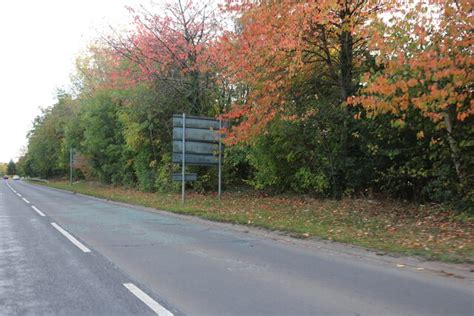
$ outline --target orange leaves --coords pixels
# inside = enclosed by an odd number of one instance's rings
[[[474,115],[474,107],[473,102],[471,99],[471,104],[470,108],[465,111],[457,113],[457,120],[462,121],[463,121],[467,118],[472,115]]]
[[[357,47],[363,47],[366,34],[363,25],[375,15],[380,1],[376,0],[339,2],[332,0],[310,1],[301,1],[256,2],[244,1],[228,1],[227,10],[235,13],[239,23],[239,32],[226,32],[218,46],[219,63],[224,70],[224,74],[232,83],[249,87],[249,93],[240,101],[248,105],[244,107],[236,103],[227,116],[242,118],[241,124],[234,129],[237,140],[249,139],[257,133],[262,131],[266,124],[276,117],[287,117],[286,104],[291,104],[292,89],[298,81],[309,81],[312,76],[322,77],[327,86],[340,86],[342,81],[338,77],[343,76],[340,68],[342,63],[339,59],[339,52],[348,45],[342,46],[341,38],[352,37],[354,41],[359,40]],[[353,69],[362,65],[364,58],[361,54],[354,54],[348,62]],[[350,46],[356,44],[352,40]],[[387,89],[394,88],[387,85]]]
[[[471,101],[472,95],[468,88],[474,82],[472,38],[469,29],[472,29],[473,21],[467,12],[471,6],[469,0],[456,1],[457,5],[453,5],[453,0],[433,0],[430,6],[425,3],[420,2],[412,8],[395,3],[391,12],[392,16],[405,16],[405,19],[393,19],[393,25],[382,24],[372,25],[378,27],[374,30],[385,35],[373,37],[379,41],[377,48],[380,53],[378,60],[383,66],[383,70],[377,73],[372,74],[371,80],[367,80],[368,86],[362,89],[360,96],[354,99],[358,104],[362,104],[367,110],[373,114],[384,112],[398,113],[412,107],[419,109],[424,115],[436,122],[440,121],[441,113],[449,107],[455,107],[457,119],[461,121],[474,114],[473,105]],[[433,11],[439,18],[433,21]],[[401,51],[400,47],[406,48]]]
[[[418,84],[418,80],[414,78],[412,78],[407,81],[407,85],[409,88],[413,88],[414,87]]]

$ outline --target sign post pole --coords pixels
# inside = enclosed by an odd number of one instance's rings
[[[70,156],[69,154],[70,162],[70,184],[72,187],[73,181],[73,173],[72,175],[73,171],[73,149],[71,146],[70,151]]]
[[[186,182],[197,181],[197,173],[190,173],[186,174],[186,166],[218,166],[218,198],[220,201],[222,194],[222,187],[224,150],[224,146],[222,128],[226,126],[226,122],[215,118],[191,116],[182,113],[180,114],[174,114],[172,118],[173,133],[172,140],[172,164],[181,164],[181,172],[171,174],[172,181],[181,181],[182,197],[181,199],[183,204],[185,203],[185,186]]]
[[[185,200],[185,128],[186,116],[184,112],[182,115],[182,132],[183,130],[182,137],[182,204],[184,204]]]
[[[218,147],[219,145],[218,153],[219,151],[218,166],[218,196],[219,200],[221,199],[221,195],[222,177],[222,143],[222,138],[220,132],[221,134],[222,124],[222,120],[219,119],[219,135],[218,133],[219,140]]]

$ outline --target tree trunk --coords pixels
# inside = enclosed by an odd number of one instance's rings
[[[466,181],[466,177],[463,170],[462,165],[458,143],[453,136],[452,132],[453,134],[454,116],[455,114],[451,106],[444,114],[444,121],[446,125],[447,137],[449,145],[451,156],[452,161],[454,165],[461,189],[461,193],[463,193],[465,189]]]
[[[349,129],[349,114],[347,106],[344,103],[349,96],[353,94],[352,76],[353,60],[353,39],[352,34],[348,31],[342,31],[340,38],[340,50],[339,59],[340,61],[339,78],[340,93],[342,109],[344,115],[343,120],[343,130],[341,134],[341,152],[342,170],[340,170],[338,180],[338,187],[335,196],[336,199],[341,199],[345,184],[346,170],[346,163],[348,156],[348,150],[347,146]]]

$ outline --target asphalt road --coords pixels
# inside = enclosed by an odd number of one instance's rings
[[[444,277],[411,269],[404,269],[382,261],[369,261],[356,256],[275,240],[269,236],[247,232],[227,226],[161,212],[151,212],[143,208],[108,202],[17,181],[0,181],[0,315],[32,314],[141,315],[157,313],[161,315],[434,315],[474,315],[474,285],[471,279]]]

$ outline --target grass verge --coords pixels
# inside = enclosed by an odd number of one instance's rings
[[[97,197],[169,211],[177,213],[196,216],[211,220],[252,226],[286,232],[291,236],[298,238],[307,238],[316,237],[365,247],[394,254],[415,255],[430,260],[462,263],[474,263],[474,218],[460,215],[448,208],[438,205],[419,205],[390,201],[377,201],[366,199],[344,199],[340,201],[324,200],[298,196],[267,196],[257,192],[225,192],[221,201],[217,200],[215,195],[191,193],[187,193],[186,203],[182,206],[179,194],[147,193],[121,187],[115,187],[97,183],[85,182],[76,183],[71,187],[67,182],[55,181],[41,184],[56,188],[68,190]]]

